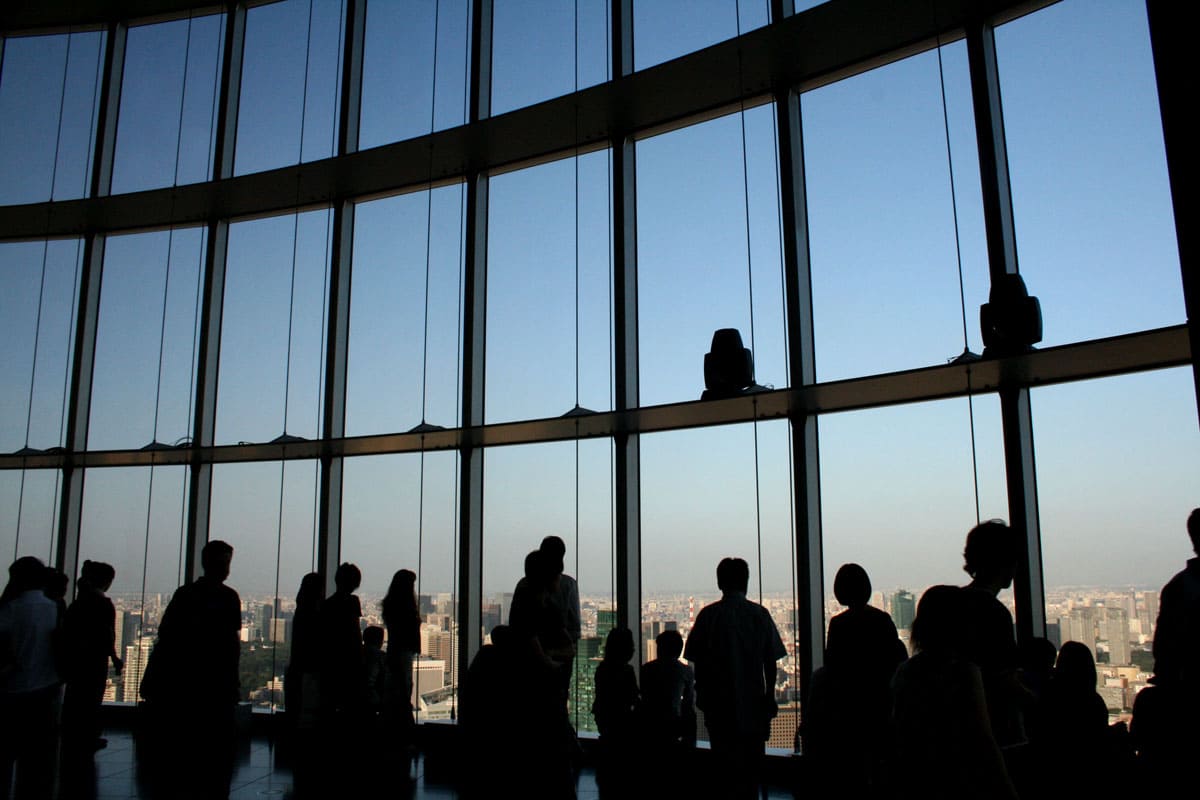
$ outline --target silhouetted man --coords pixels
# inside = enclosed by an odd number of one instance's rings
[[[966,639],[964,656],[978,666],[982,675],[989,717],[994,737],[1001,748],[1023,742],[1025,738],[1022,721],[1021,704],[1024,693],[1016,678],[1017,652],[1012,615],[998,598],[999,591],[1011,587],[1017,564],[1017,540],[1010,527],[1001,520],[988,520],[969,530],[964,550],[964,570],[973,578],[962,593]]]
[[[160,621],[157,641],[140,688],[143,697],[157,708],[157,718],[172,741],[162,742],[173,754],[178,773],[163,775],[166,793],[187,797],[220,798],[228,795],[232,766],[235,707],[240,698],[238,669],[240,654],[241,603],[237,592],[224,584],[230,573],[233,548],[225,541],[211,540],[204,546],[201,557],[203,576],[177,589]]]
[[[695,665],[697,706],[703,711],[717,771],[716,784],[724,797],[755,797],[758,780],[758,769],[770,731],[770,722],[777,712],[775,697],[776,661],[787,654],[769,611],[746,598],[749,579],[749,565],[741,558],[724,558],[717,567],[717,583],[722,592],[722,599],[701,609],[687,640],[683,656]]]
[[[1185,569],[1176,574],[1162,589],[1159,600],[1159,610],[1153,643],[1154,669],[1157,686],[1180,687],[1194,693],[1200,692],[1200,507],[1190,513],[1187,522],[1187,529],[1196,557],[1187,560]]]

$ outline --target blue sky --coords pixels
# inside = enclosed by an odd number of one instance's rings
[[[802,95],[818,379],[830,380],[943,363],[964,347],[954,215],[962,261],[968,345],[979,352],[978,306],[987,296],[987,270],[964,45],[922,54]],[[1000,27],[997,36],[1020,263],[1031,291],[1042,299],[1046,346],[1184,322],[1183,302],[1143,4],[1070,0]],[[702,388],[702,358],[714,328],[736,326],[755,348],[758,382],[786,386],[773,111],[765,105],[637,143],[640,399],[645,405],[697,399]],[[1182,520],[1200,494],[1195,461],[1200,444],[1189,372],[1184,369],[1033,390],[1033,404],[1047,583],[1162,584],[1188,554]],[[600,152],[499,175],[491,181],[485,418],[490,422],[561,415],[574,405],[611,409],[608,153]],[[462,192],[454,186],[361,203],[356,211],[347,418],[349,435],[406,430],[421,422],[458,424]],[[879,588],[960,580],[961,537],[976,518],[969,402],[961,399],[831,415],[819,421],[826,574],[848,559],[865,564]],[[217,428],[219,443],[317,435],[328,268],[328,211],[235,222],[230,229]],[[757,484],[753,424],[642,437],[643,591],[709,591],[717,558],[735,552],[755,562],[760,527],[766,591],[791,590],[787,426],[759,424]],[[105,258],[90,447],[128,448],[187,436],[198,280],[205,238],[195,229],[111,236]],[[611,447],[603,443],[529,445],[486,455],[484,592],[510,589],[525,552],[552,531],[567,538],[585,593],[607,593],[611,574]],[[235,167],[238,174],[328,157],[336,120],[339,3],[291,1],[250,10]],[[0,84],[0,202],[17,204],[84,195],[102,34],[80,33],[61,35],[6,41]],[[222,22],[206,16],[130,30],[113,187],[124,192],[206,179]],[[0,373],[17,377],[0,389],[0,452],[59,444],[78,247],[76,241],[0,244]],[[343,555],[365,567],[367,591],[380,591],[395,568],[419,564],[424,591],[449,590],[453,579],[456,456],[431,453],[347,460]],[[372,147],[463,122],[466,2],[371,4],[364,64],[362,147]],[[238,547],[232,582],[248,594],[274,590],[277,542],[282,543],[278,590],[289,595],[311,565],[315,480],[313,464],[218,465],[213,482],[213,533]],[[580,0],[579,6],[496,0],[493,110],[498,113],[606,80],[606,2]],[[147,586],[170,591],[176,576],[183,470],[130,468],[89,474],[84,507],[83,553],[117,565],[117,592],[141,586],[142,553],[148,551]],[[703,12],[681,2],[635,2],[635,63],[640,69],[764,24],[766,3],[713,2]],[[12,548],[20,516],[21,552],[50,553],[54,475],[0,472],[0,553]],[[973,401],[981,516],[1006,515],[998,401],[991,395]],[[944,76],[955,193],[951,194],[941,88]]]

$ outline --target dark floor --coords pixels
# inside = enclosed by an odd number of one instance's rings
[[[72,800],[71,795],[98,800],[149,800],[138,783],[136,753],[133,736],[128,730],[107,731],[108,746],[94,755],[95,771],[94,794],[89,786],[64,793],[64,800]],[[257,800],[261,798],[290,798],[295,795],[291,768],[277,762],[275,748],[266,735],[256,735],[242,751],[236,765],[230,791],[230,800]],[[411,775],[415,792],[412,796],[419,800],[450,800],[458,796],[453,786],[426,778],[424,757],[418,757],[413,765]],[[585,767],[578,779],[576,796],[581,800],[599,800],[593,769]],[[769,798],[779,800],[792,796],[781,789],[771,789]],[[387,765],[359,765],[355,768],[372,767],[386,769]]]

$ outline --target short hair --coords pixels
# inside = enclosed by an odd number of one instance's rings
[[[1200,556],[1200,508],[1195,508],[1189,515],[1187,521],[1187,531],[1192,542],[1194,551]]]
[[[974,578],[980,572],[1014,568],[1017,561],[1017,550],[1015,538],[1010,527],[1002,520],[995,519],[980,523],[970,530],[967,536],[964,552],[964,570]]]
[[[361,583],[361,573],[358,567],[349,562],[344,562],[337,567],[334,577],[335,588],[340,591],[341,590],[352,592],[358,588]]]
[[[733,557],[728,557],[721,560],[717,567],[717,579],[718,587],[724,592],[746,592],[749,584],[749,565],[744,559]]]
[[[610,630],[606,636],[604,661],[628,662],[633,655],[635,649],[633,635],[629,628],[619,627]]]
[[[851,608],[865,606],[871,597],[872,586],[868,575],[864,568],[856,563],[848,563],[841,566],[836,573],[833,586],[835,597],[841,605]]]
[[[565,557],[566,549],[565,542],[561,537],[554,535],[549,535],[543,538],[539,549],[543,552],[554,557],[561,559]]]
[[[963,588],[947,585],[936,585],[927,589],[919,600],[911,628],[910,638],[914,651],[931,651],[945,654],[959,651],[963,644],[964,615],[962,610]]]
[[[369,646],[381,647],[384,640],[384,631],[382,627],[371,625],[365,628],[362,635],[364,645]]]
[[[676,630],[667,630],[659,634],[655,639],[658,659],[671,661],[672,660],[678,660],[683,650],[683,639],[681,634]]]
[[[80,571],[80,580],[92,587],[96,588],[105,584],[110,584],[115,577],[115,569],[109,564],[104,562],[85,560]]]
[[[13,594],[41,588],[44,580],[45,566],[42,561],[33,556],[24,556],[15,560],[9,567],[9,582],[4,593],[7,597]]]
[[[210,540],[204,546],[201,552],[201,564],[203,569],[207,571],[216,567],[224,562],[231,560],[235,549],[229,544],[222,540]]]

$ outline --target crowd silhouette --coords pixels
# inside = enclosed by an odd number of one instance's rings
[[[1186,523],[1196,557],[1163,588],[1153,647],[1155,677],[1136,698],[1131,726],[1109,724],[1092,651],[1081,642],[1016,641],[1012,616],[996,595],[1012,583],[1019,559],[1016,536],[1002,521],[983,522],[969,531],[963,555],[968,584],[932,586],[920,598],[911,627],[911,657],[889,615],[869,604],[872,582],[860,564],[844,564],[834,578],[834,594],[845,610],[830,620],[823,662],[807,685],[802,727],[804,790],[849,798],[1044,798],[1119,793],[1136,785],[1159,797],[1195,796],[1194,760],[1200,741],[1200,513],[1197,508]],[[635,636],[627,626],[609,630],[595,674],[592,712],[598,728],[595,775],[602,797],[663,796],[670,792],[733,798],[753,798],[763,791],[763,758],[776,703],[776,662],[787,653],[769,612],[746,597],[750,569],[742,558],[725,558],[715,571],[721,599],[702,608],[686,637],[671,629],[655,637],[656,657],[634,669]],[[297,796],[412,795],[410,762],[416,750],[412,673],[422,645],[415,572],[397,570],[381,604],[383,627],[362,625],[358,567],[344,562],[333,573],[334,592],[325,599],[319,574],[306,574],[299,586],[284,684],[287,734],[283,753],[293,766]],[[104,747],[100,710],[109,664],[119,673],[114,604],[106,595],[116,575],[111,564],[84,561],[69,606],[67,576],[30,556],[12,563],[0,608],[0,798],[86,797],[93,753]],[[574,797],[581,752],[567,709],[581,626],[577,582],[564,572],[565,543],[552,535],[526,557],[506,624],[497,625],[475,655],[459,693],[458,747],[470,766],[458,780],[461,796]],[[227,585],[234,548],[216,539],[202,549],[203,576],[177,590],[167,607],[140,684],[150,731],[142,756],[149,797],[227,798],[234,761],[241,605],[237,592]],[[696,759],[699,708],[711,750],[708,758]],[[356,769],[365,757],[382,769]]]

